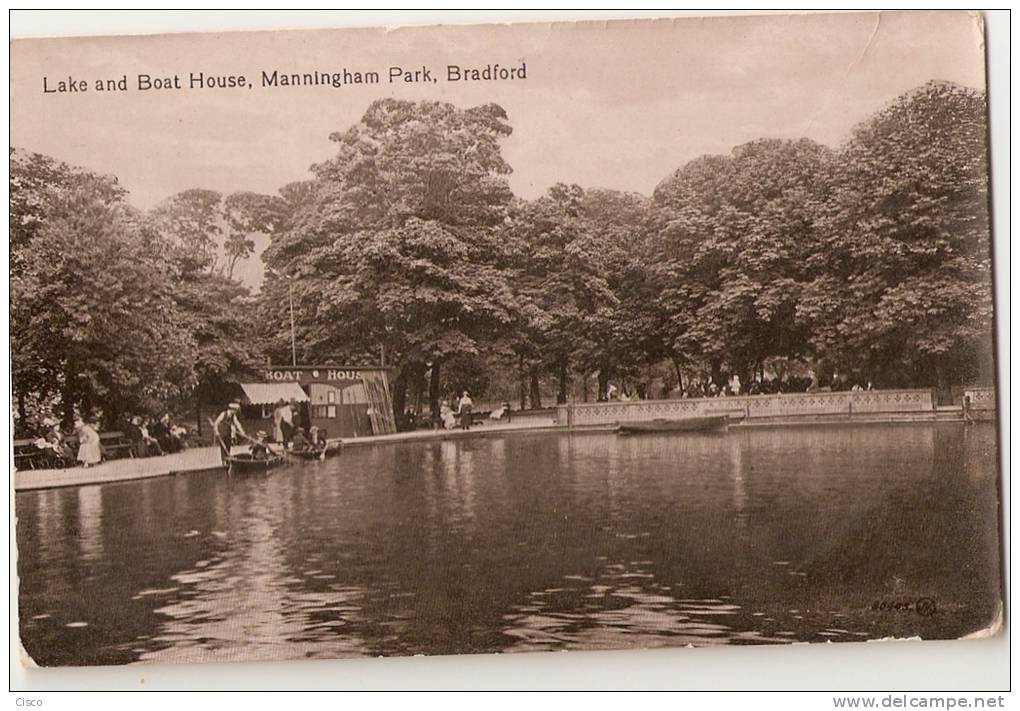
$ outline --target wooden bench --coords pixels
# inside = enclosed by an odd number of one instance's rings
[[[127,457],[134,458],[135,454],[135,444],[129,441],[125,435],[119,431],[100,433],[100,444],[105,456],[110,459],[122,458],[126,452]]]
[[[20,470],[36,468],[36,464],[41,458],[43,451],[36,447],[34,443],[35,439],[28,438],[26,439],[16,439],[13,443],[14,463],[16,469]]]
[[[55,455],[34,445],[37,438],[14,439],[13,446],[15,468],[21,470],[52,466]],[[100,433],[100,445],[105,459],[114,459],[128,457],[134,458],[134,446],[122,432],[116,431]],[[66,435],[63,440],[64,445],[71,453],[76,452],[79,445],[76,435]],[[68,466],[76,466],[77,462],[73,460],[73,453],[72,460],[64,462]]]

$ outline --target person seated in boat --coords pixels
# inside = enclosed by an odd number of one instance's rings
[[[326,449],[327,445],[326,441],[325,430],[320,430],[317,426],[313,426],[309,429],[308,438],[312,449],[318,451]]]
[[[294,431],[291,440],[291,449],[296,452],[301,451],[307,451],[313,449],[312,441],[306,435],[303,427],[298,426]]]
[[[249,450],[251,459],[267,459],[271,457],[272,453],[268,445],[268,434],[264,431],[259,431],[255,439],[251,442]]]

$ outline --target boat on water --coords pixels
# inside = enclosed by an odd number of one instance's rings
[[[712,416],[692,417],[677,419],[658,419],[646,421],[623,423],[619,424],[616,430],[618,434],[637,434],[663,432],[689,432],[708,431],[720,429],[726,426],[728,422],[728,416],[723,415],[719,416]]]
[[[271,469],[283,463],[284,459],[282,455],[275,454],[268,457],[261,457],[253,458],[249,453],[241,453],[227,457],[228,468],[231,474],[253,474],[266,473]]]
[[[339,447],[328,447],[322,448],[295,450],[289,450],[287,453],[300,459],[309,460],[320,460],[334,455],[339,451]]]

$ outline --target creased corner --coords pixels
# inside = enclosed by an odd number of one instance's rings
[[[963,636],[961,639],[986,639],[996,636],[1002,632],[1004,625],[1004,607],[1000,598],[997,606],[996,613],[989,625],[985,627]]]
[[[18,643],[19,661],[23,668],[40,668],[40,666],[27,651],[19,639]]]
[[[985,20],[982,12],[973,10],[967,12],[971,20],[972,27],[976,37],[976,45],[983,51],[985,48]]]

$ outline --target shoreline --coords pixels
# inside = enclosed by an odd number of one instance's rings
[[[15,493],[48,489],[96,485],[218,470],[222,469],[217,446],[192,448],[176,454],[140,459],[117,459],[87,468],[80,467],[61,469],[15,471],[13,484]],[[331,439],[329,443],[340,445],[342,449],[378,445],[489,438],[517,434],[552,432],[575,434],[614,431],[619,423],[586,424],[572,427],[544,418],[540,421],[486,425],[480,425],[469,430],[427,430],[345,439]],[[846,415],[805,415],[780,418],[763,418],[758,420],[736,419],[729,424],[729,429],[735,431],[747,429],[861,425],[966,424],[959,407],[926,412]],[[991,417],[978,417],[979,422],[995,422],[994,410]]]

